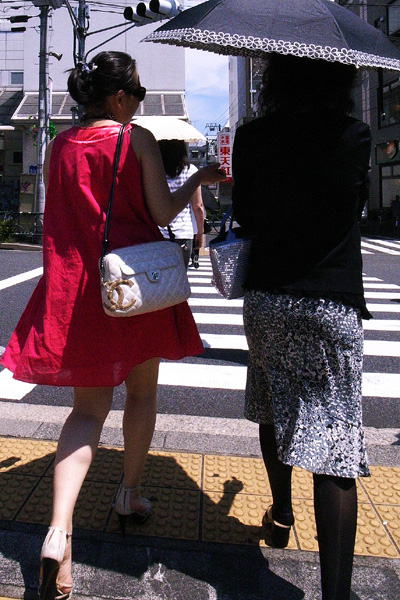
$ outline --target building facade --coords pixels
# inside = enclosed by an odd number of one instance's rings
[[[40,9],[26,1],[17,4],[7,1],[0,3],[0,210],[18,209],[21,181],[30,181],[25,175],[34,175],[37,163],[37,149],[36,145],[39,93]],[[88,62],[98,52],[104,50],[116,50],[129,53],[136,59],[141,82],[149,91],[137,115],[169,115],[188,120],[185,98],[185,61],[183,48],[139,42],[158,26],[160,22],[138,27],[124,19],[124,9],[132,3],[121,0],[115,0],[108,9],[106,3],[88,0],[87,5],[88,34],[85,40],[85,50]],[[48,73],[47,102],[49,108],[51,132],[57,132],[71,126],[74,116],[75,103],[67,92],[68,70],[74,66],[74,55],[76,48],[71,17],[66,6],[49,10],[47,42],[47,69]],[[71,0],[70,5],[77,11],[79,2]]]

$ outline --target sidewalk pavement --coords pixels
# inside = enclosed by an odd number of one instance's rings
[[[153,513],[148,522],[141,526],[130,524],[125,539],[120,534],[112,504],[122,473],[121,411],[112,411],[105,424],[100,447],[77,502],[73,540],[74,599],[151,600],[316,600],[320,598],[318,554],[312,502],[312,477],[306,472],[295,468],[293,493],[296,523],[287,550],[270,548],[259,527],[263,513],[271,501],[269,486],[258,446],[256,425],[243,420],[167,415],[159,415],[143,481],[144,494],[153,502]],[[36,598],[40,548],[50,516],[52,471],[57,438],[69,408],[0,402],[0,596],[7,598]],[[364,478],[358,482],[359,512],[352,600],[399,600],[400,594],[400,431],[366,429],[369,452],[373,466],[371,479]]]

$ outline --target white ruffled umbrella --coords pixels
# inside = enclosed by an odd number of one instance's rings
[[[176,139],[184,141],[188,143],[202,142],[206,143],[206,139],[204,135],[200,133],[197,129],[185,121],[176,117],[170,116],[145,116],[141,117],[134,117],[133,123],[138,125],[151,131],[156,139],[156,140],[160,140],[164,139],[169,140]]]

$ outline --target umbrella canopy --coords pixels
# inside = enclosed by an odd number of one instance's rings
[[[196,128],[184,121],[175,117],[169,116],[146,116],[134,118],[133,122],[151,131],[156,139],[156,140],[160,140],[164,139],[169,140],[176,139],[184,141],[189,143],[202,142],[206,143],[206,138]]]
[[[190,9],[185,10],[149,35],[144,40],[206,50],[222,54],[261,57],[268,53],[273,52],[351,64],[361,67],[379,67],[391,70],[400,70],[400,53],[384,34],[358,17],[347,9],[329,0],[252,0],[248,2],[241,0],[209,0]]]

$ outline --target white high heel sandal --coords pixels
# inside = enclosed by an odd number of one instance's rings
[[[115,510],[118,516],[121,532],[124,537],[126,529],[126,522],[129,516],[135,522],[141,524],[145,522],[149,517],[151,513],[152,507],[149,500],[138,495],[133,499],[139,501],[142,506],[142,509],[131,509],[131,494],[140,491],[140,486],[132,487],[127,487],[120,484],[115,501]]]
[[[43,544],[40,557],[41,563],[39,585],[39,596],[40,600],[67,600],[71,598],[72,585],[58,581],[57,578],[60,567],[63,561],[68,542],[73,534],[65,531],[57,527],[50,527]],[[68,592],[62,592],[59,587],[67,588],[71,588]]]

